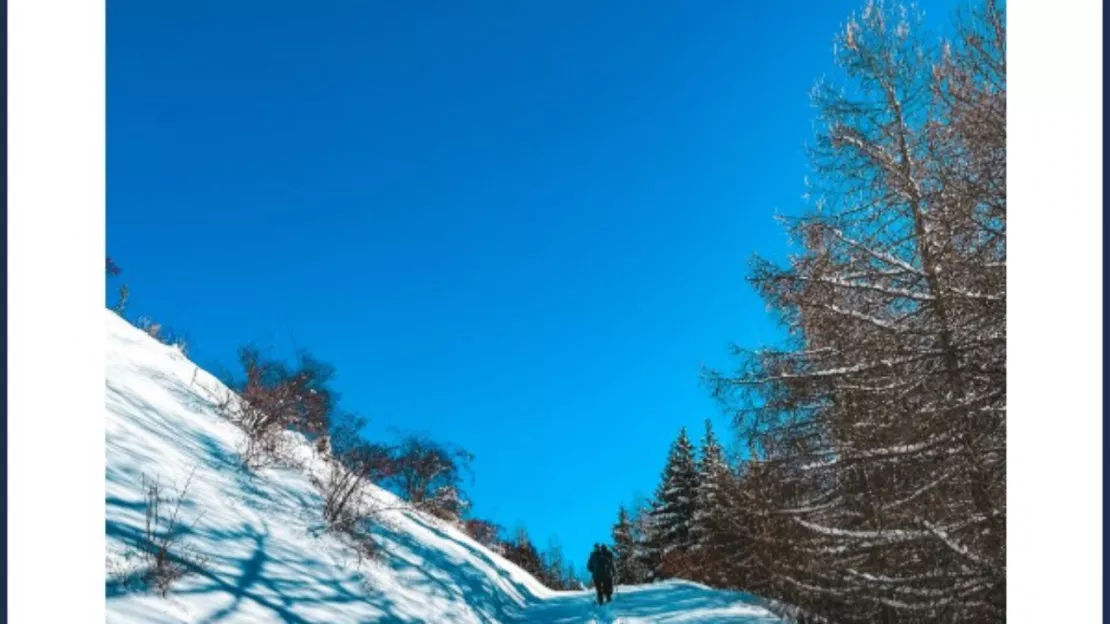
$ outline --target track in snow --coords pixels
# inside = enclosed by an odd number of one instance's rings
[[[718,591],[685,581],[671,581],[654,585],[618,587],[611,603],[601,607],[596,604],[594,592],[565,592],[536,602],[508,621],[559,624],[584,623],[643,624],[653,623],[658,624],[696,623],[704,624],[777,624],[782,621],[759,604],[762,600],[743,593]]]

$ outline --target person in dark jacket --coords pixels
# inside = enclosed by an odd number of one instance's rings
[[[607,602],[611,602],[614,591],[614,585],[616,578],[616,571],[614,558],[614,554],[606,545],[602,545],[601,549],[605,562],[605,567],[606,573],[605,577]]]
[[[597,594],[597,600],[599,605],[612,601],[615,567],[612,554],[605,545],[595,544],[594,549],[588,560],[587,569],[591,574]]]

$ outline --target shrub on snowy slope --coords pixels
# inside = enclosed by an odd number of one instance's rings
[[[142,578],[165,597],[172,584],[193,570],[202,569],[208,558],[196,551],[181,538],[192,528],[182,528],[181,508],[186,500],[193,474],[191,474],[175,498],[165,497],[165,490],[158,481],[147,481],[144,476],[145,527],[138,551],[146,566]],[[167,510],[162,506],[167,503],[173,505]]]
[[[311,480],[325,478],[330,464],[303,435],[288,432],[291,463],[245,473],[234,450],[245,434],[218,414],[219,404],[239,400],[226,386],[175,351],[161,345],[114,314],[107,313],[109,335],[106,368],[106,518],[107,568],[119,569],[125,552],[140,542],[145,531],[143,474],[167,484],[181,484],[196,470],[179,513],[182,543],[208,560],[174,582],[165,599],[129,588],[115,578],[106,583],[107,621],[112,624],[240,622],[316,624],[355,624],[365,622],[445,622],[460,623],[590,621],[593,611],[588,594],[551,592],[526,571],[471,539],[457,526],[418,512],[390,492],[367,482],[364,501],[379,512],[372,527],[378,550],[373,561],[359,554],[343,533],[327,530],[323,522],[324,500]],[[664,583],[640,588],[624,588],[614,606],[631,621],[736,622],[767,624],[781,621],[746,596],[687,584]]]
[[[138,506],[142,508],[144,516],[143,526],[133,545],[124,552],[123,562],[109,560],[106,578],[109,584],[128,591],[155,590],[163,599],[175,583],[187,575],[205,570],[208,558],[189,543],[187,537],[193,527],[184,525],[181,508],[186,504],[193,474],[191,473],[183,486],[171,494],[159,479],[150,479],[144,474],[141,478],[142,501]]]
[[[394,473],[386,480],[404,499],[416,507],[444,520],[457,522],[469,506],[461,491],[461,484],[464,473],[469,473],[473,456],[464,449],[441,444],[422,436],[409,436],[403,440],[394,453]]]
[[[256,468],[287,458],[287,449],[282,448],[283,432],[290,430],[300,432],[312,440],[328,433],[336,397],[328,384],[335,370],[306,353],[300,354],[297,368],[291,369],[283,362],[264,358],[256,347],[243,347],[238,354],[245,378],[232,385],[241,400],[229,403],[226,416],[246,433],[247,437],[240,451],[245,467]]]
[[[245,474],[234,451],[246,434],[219,415],[241,399],[209,374],[113,314],[109,318],[106,443],[107,457],[106,512],[109,573],[136,567],[134,554],[143,542],[146,508],[143,476],[164,483],[181,483],[195,467],[196,475],[174,521],[180,543],[208,561],[204,567],[188,566],[191,574],[174,579],[166,600],[137,590],[141,587],[113,574],[106,585],[109,623],[230,621],[287,622],[443,621],[484,622],[504,620],[547,591],[523,571],[469,539],[452,525],[424,515],[366,479],[349,497],[374,512],[373,522],[359,522],[369,540],[355,543],[342,531],[326,530],[324,497],[312,483],[325,481],[337,459],[320,455],[303,435],[285,431],[291,462]],[[377,543],[376,561],[369,561],[357,548]],[[177,505],[166,503],[156,516],[168,521]]]
[[[462,522],[462,528],[466,534],[479,543],[491,550],[500,554],[504,555],[505,549],[504,544],[501,539],[502,528],[494,522],[476,518],[468,518]]]

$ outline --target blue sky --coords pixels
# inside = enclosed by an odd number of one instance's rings
[[[459,444],[475,453],[474,512],[511,528],[524,523],[542,548],[553,535],[579,566],[593,541],[606,538],[619,504],[654,489],[670,442],[683,424],[699,437],[706,417],[727,437],[726,423],[698,379],[700,365],[727,366],[729,342],[755,346],[778,339],[774,320],[743,279],[752,253],[783,259],[787,241],[772,216],[803,209],[804,143],[813,131],[807,91],[831,66],[831,37],[857,2],[623,1],[603,2],[150,2],[111,0],[108,4],[108,246],[133,294],[128,316],[146,315],[189,335],[193,358],[207,367],[232,366],[237,346],[250,341],[284,355],[301,346],[336,366],[343,405],[372,419],[370,434],[385,437],[394,426]]]

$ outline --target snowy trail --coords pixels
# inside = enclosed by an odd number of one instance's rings
[[[634,624],[656,623],[661,624],[693,623],[706,624],[778,624],[781,620],[757,604],[759,599],[740,593],[716,591],[690,582],[673,581],[647,586],[623,586],[618,588],[612,602],[602,607],[596,606],[594,592],[565,592],[539,602],[527,609],[511,622],[541,622],[551,624],[591,623]]]
[[[392,494],[371,485],[371,495],[388,508],[374,534],[383,555],[373,562],[360,561],[350,548],[322,527],[323,500],[308,475],[321,474],[328,464],[301,438],[298,447],[299,468],[269,468],[250,475],[240,468],[237,450],[244,434],[217,415],[212,400],[227,391],[220,382],[173,349],[161,344],[106,310],[108,336],[106,370],[106,587],[107,621],[114,624],[167,623],[207,624],[253,622],[340,624],[374,622],[449,622],[454,623],[543,622],[778,622],[754,600],[741,594],[715,591],[689,583],[665,583],[647,587],[621,588],[613,603],[600,612],[587,593],[550,591],[521,569],[477,543],[455,527],[407,510]],[[157,480],[170,491],[182,486],[193,475],[180,521],[190,529],[181,539],[207,562],[176,583],[165,599],[130,583],[143,569],[134,554],[146,521],[142,480]]]

